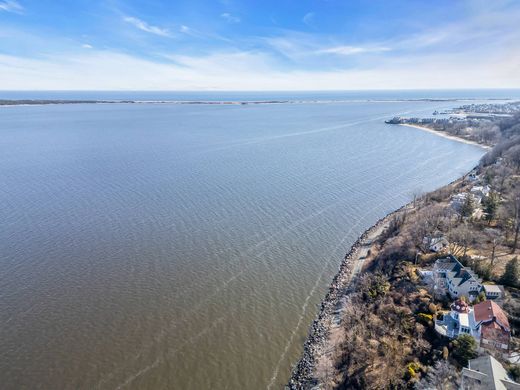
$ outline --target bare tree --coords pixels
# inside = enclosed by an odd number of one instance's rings
[[[512,222],[512,227],[514,230],[514,238],[511,253],[515,253],[516,251],[520,230],[520,188],[516,186],[512,191],[508,200],[506,206],[509,211],[511,218]]]
[[[412,200],[413,204],[413,208],[416,208],[417,203],[420,199],[423,194],[423,192],[420,187],[415,189],[409,192],[409,195]]]
[[[497,247],[503,243],[504,239],[502,232],[497,229],[493,229],[489,228],[484,230],[487,237],[491,244],[492,251],[491,252],[491,258],[490,267],[493,267],[495,259],[496,259],[496,251]]]
[[[425,253],[428,252],[432,240],[435,236],[446,224],[447,217],[444,207],[437,205],[432,205],[432,206],[422,209],[412,218],[416,219],[410,223],[410,235],[414,242],[415,246]]]
[[[472,245],[478,242],[478,235],[469,228],[467,222],[464,222],[451,231],[449,236],[450,246],[451,253],[456,256],[466,256],[468,248]]]
[[[459,388],[460,379],[460,375],[454,367],[449,364],[446,360],[440,360],[435,363],[421,381],[418,382],[415,388],[418,390],[454,390]]]
[[[510,168],[504,165],[500,165],[494,169],[494,174],[495,174],[493,178],[492,183],[496,190],[500,195],[504,192],[506,186],[507,180],[510,176],[512,173]]]

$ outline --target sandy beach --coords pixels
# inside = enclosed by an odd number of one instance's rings
[[[410,127],[426,131],[439,136],[455,141],[464,143],[469,144],[480,147],[484,149],[491,149],[491,147],[486,145],[479,144],[479,143],[454,136],[422,126],[418,125],[403,123],[401,123],[398,125]]]

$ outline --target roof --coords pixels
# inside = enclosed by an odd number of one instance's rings
[[[510,327],[507,316],[500,306],[493,301],[485,301],[473,306],[475,319],[477,323],[484,322],[494,321],[495,320],[508,332],[510,331]]]
[[[486,292],[493,292],[502,294],[504,291],[504,290],[503,286],[499,285],[485,284],[483,286]]]
[[[470,312],[470,308],[468,304],[464,301],[460,299],[458,299],[452,303],[450,309],[459,313],[468,313]]]
[[[447,269],[447,277],[453,281],[456,286],[460,286],[469,280],[474,279],[476,282],[481,283],[481,279],[474,272],[471,268],[465,267],[461,264],[455,256],[449,255],[448,257],[441,259],[436,260],[436,268]]]
[[[439,243],[449,245],[449,244],[448,240],[444,237],[440,237],[436,238],[433,238],[431,242],[431,245],[435,245]]]
[[[462,373],[465,381],[466,378],[470,378],[479,379],[481,386],[479,387],[474,387],[472,388],[493,389],[500,390],[519,389],[520,385],[510,380],[504,368],[496,359],[489,355],[487,355],[468,361],[468,368],[464,368]],[[463,388],[467,388],[464,385]]]
[[[467,313],[460,313],[459,316],[459,321],[460,325],[465,327],[468,328],[469,328],[469,317]]]

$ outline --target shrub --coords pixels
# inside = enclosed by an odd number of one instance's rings
[[[411,379],[416,377],[417,375],[417,373],[421,368],[419,364],[415,362],[412,362],[407,365],[405,377],[407,378],[405,379]]]
[[[433,317],[431,314],[423,313],[419,313],[417,316],[418,320],[423,323],[430,326],[433,324]]]
[[[518,365],[510,365],[507,370],[509,375],[513,380],[518,382],[520,379],[520,366]]]

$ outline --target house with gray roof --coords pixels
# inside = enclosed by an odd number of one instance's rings
[[[461,389],[466,390],[480,389],[491,390],[520,390],[520,385],[509,378],[505,369],[496,359],[489,355],[487,355],[468,361],[468,367],[463,369],[462,372]]]
[[[433,273],[434,283],[434,294],[447,294],[454,298],[459,298],[463,296],[468,297],[472,301],[482,290],[482,281],[474,271],[470,268],[462,265],[455,256],[451,255],[447,257],[436,260]]]

